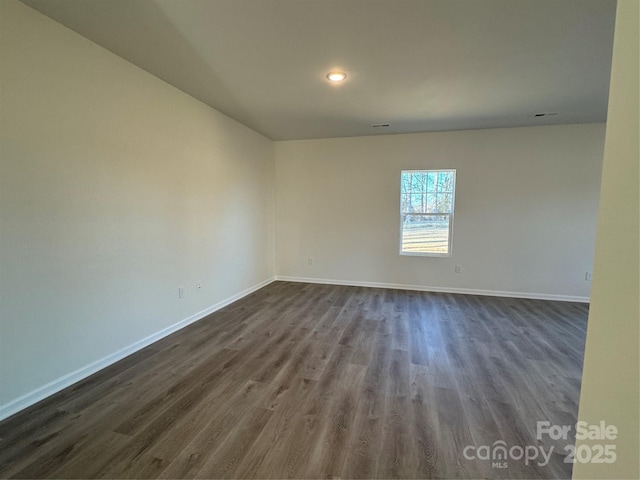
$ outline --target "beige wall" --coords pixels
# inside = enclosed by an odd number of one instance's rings
[[[579,420],[594,424],[604,421],[617,427],[619,434],[615,441],[578,442],[578,445],[611,444],[616,446],[617,460],[611,464],[577,464],[574,469],[574,478],[615,478],[636,479],[640,477],[639,412],[640,408],[639,395],[640,386],[639,357],[640,332],[639,283],[640,258],[639,253],[640,180],[639,117],[639,29],[640,21],[638,0],[618,0],[602,181],[600,210],[598,223],[593,292],[588,327],[579,416]]]
[[[1,23],[0,228],[1,295],[0,318],[0,407],[47,384],[110,355],[274,276],[274,143],[20,3],[12,0],[1,0]],[[177,286],[185,286],[185,299],[178,299]],[[196,294],[196,281],[202,281],[202,290]]]
[[[277,276],[344,282],[408,285],[453,291],[473,290],[541,296],[589,297],[590,282],[585,281],[585,272],[592,269],[605,126],[601,124],[574,125],[430,133],[333,139],[276,142],[277,208]],[[452,258],[399,256],[399,203],[400,171],[404,169],[457,168],[457,187]],[[462,274],[454,273],[454,265],[462,266]],[[314,258],[314,265],[308,265],[308,257]]]

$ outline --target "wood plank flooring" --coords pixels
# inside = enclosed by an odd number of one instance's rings
[[[566,442],[536,438],[536,421],[565,425],[576,423],[588,309],[585,304],[364,288],[276,282],[0,423],[0,478],[570,478],[572,464],[564,463]],[[510,458],[502,469],[488,460],[464,458],[465,448],[491,447],[500,440],[509,448],[532,446],[554,450],[547,465]]]

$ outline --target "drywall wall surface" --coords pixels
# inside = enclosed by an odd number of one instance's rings
[[[273,277],[275,229],[274,200],[274,143],[17,1],[2,0],[1,17],[0,232],[1,287],[0,326],[0,405],[5,405],[44,386],[211,307]],[[184,287],[184,298],[178,298],[178,286]]]
[[[455,291],[477,291],[588,299],[591,284],[584,275],[592,269],[605,126],[601,124],[577,125],[553,126],[276,142],[277,210],[277,273],[279,277],[334,280],[341,282],[405,285]],[[452,257],[399,256],[400,220],[400,174],[404,169],[450,169],[457,169],[453,247]],[[455,265],[459,265],[461,272],[455,273]]]
[[[640,296],[639,292],[640,252],[639,234],[640,200],[639,188],[640,182],[639,63],[640,51],[639,44],[640,16],[638,0],[618,0],[602,180],[600,210],[598,222],[593,291],[588,325],[579,413],[579,421],[600,427],[600,421],[617,429],[616,438],[605,438],[580,440],[576,443],[582,457],[590,461],[576,463],[573,478],[615,478],[634,479],[640,477],[639,457],[640,445],[640,404],[639,397],[640,385],[639,358],[640,336]],[[607,455],[600,457],[595,454],[606,448]],[[597,463],[599,457],[614,461]]]

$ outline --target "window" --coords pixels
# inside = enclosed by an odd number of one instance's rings
[[[400,255],[451,256],[456,170],[410,170],[401,172],[401,236]]]

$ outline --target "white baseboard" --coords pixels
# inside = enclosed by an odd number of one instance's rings
[[[277,280],[293,282],[382,288],[447,293],[480,295],[491,296],[589,303],[590,297],[485,290],[384,283],[312,278],[289,276],[276,276],[259,283],[178,322],[88,365],[80,368],[19,397],[0,407],[0,421],[74,384],[161,339],[193,323]]]
[[[276,276],[276,280],[293,282],[323,284],[394,289],[433,292],[477,295],[517,298],[588,303],[590,302],[590,297],[520,292],[498,291],[447,287],[439,287],[415,285],[354,281],[312,278],[289,276]]]
[[[275,276],[260,283],[242,291],[232,296],[178,322],[90,364],[80,368],[19,397],[0,407],[0,421],[74,384],[155,342],[195,322],[275,281]]]

